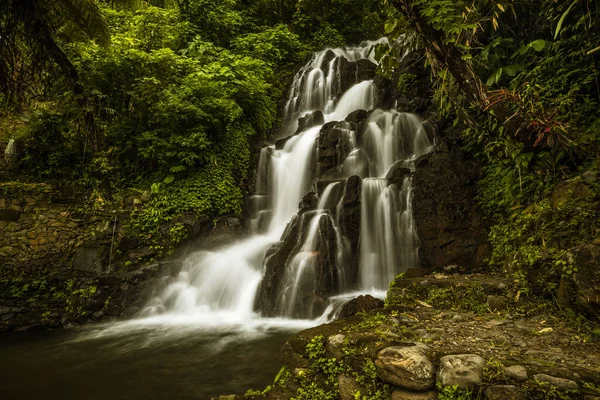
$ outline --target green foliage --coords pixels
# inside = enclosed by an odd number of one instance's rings
[[[365,315],[364,319],[356,325],[357,328],[362,329],[368,329],[375,328],[386,322],[388,319],[387,315],[378,312],[377,314],[373,315]]]
[[[355,44],[366,39],[375,39],[381,36],[385,12],[382,2],[375,1],[345,0],[335,0],[328,2],[324,2],[317,0],[298,0],[292,22],[292,30],[297,33],[303,40],[312,43],[314,49],[319,49],[323,46],[338,45],[345,43]]]
[[[304,49],[304,45],[300,41],[298,36],[290,31],[286,25],[280,24],[273,27],[267,28],[260,32],[256,33],[250,33],[239,36],[232,41],[232,51],[264,61],[272,68],[293,68],[304,59],[307,53]]]
[[[335,393],[324,389],[318,386],[316,382],[311,382],[303,385],[298,388],[291,400],[312,400],[316,399],[331,400],[336,400],[339,396]]]
[[[478,315],[482,315],[488,312],[487,297],[480,283],[454,286],[444,288],[433,288],[428,292],[427,302],[434,307],[441,309],[461,309],[471,311]]]
[[[446,386],[444,387],[439,384],[437,385],[438,393],[438,400],[469,400],[474,399],[474,395],[471,390],[465,390],[461,389],[457,386]]]
[[[486,365],[484,366],[483,373],[484,380],[487,382],[502,382],[506,381],[506,377],[505,368],[502,362],[496,359],[492,359],[487,361]]]
[[[184,225],[180,223],[177,223],[171,227],[169,231],[169,236],[171,240],[171,245],[174,247],[181,243],[187,237],[188,233],[188,232]]]
[[[86,316],[87,314],[86,308],[88,300],[92,298],[95,294],[97,290],[96,286],[88,286],[77,289],[74,289],[75,282],[72,279],[67,282],[66,294],[66,298],[65,300],[66,304],[65,311],[70,314],[74,316]]]
[[[557,388],[549,383],[545,382],[535,381],[528,381],[525,387],[526,389],[526,395],[528,399],[537,400],[568,400],[573,398],[578,395],[578,391],[570,390],[565,391]]]
[[[224,0],[220,1],[206,0],[182,0],[177,2],[184,21],[189,21],[195,25],[199,30],[200,35],[206,40],[224,46],[229,44],[229,42],[243,30],[244,22],[243,16],[239,9],[238,0]]]

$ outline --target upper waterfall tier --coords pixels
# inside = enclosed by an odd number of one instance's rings
[[[357,109],[370,109],[374,107],[374,86],[372,82],[363,84],[342,102],[340,97],[356,84],[372,80],[375,74],[376,66],[373,56],[372,46],[378,43],[388,42],[385,38],[378,41],[367,41],[354,48],[345,48],[327,49],[314,54],[310,61],[295,75],[284,110],[284,134],[288,135],[294,133],[298,127],[298,119],[311,112],[318,111],[323,112],[326,121],[345,118],[348,113]],[[339,101],[343,106],[336,111],[336,106]]]

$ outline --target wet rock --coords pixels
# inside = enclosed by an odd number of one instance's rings
[[[344,346],[344,341],[346,338],[346,336],[342,334],[335,334],[337,335],[332,335],[327,338],[326,345],[326,353],[328,358],[333,358],[341,360],[344,355],[342,349]]]
[[[350,176],[345,183],[341,201],[342,207],[338,216],[338,221],[339,227],[343,235],[347,238],[350,252],[352,258],[349,262],[351,267],[349,269],[351,283],[357,283],[359,265],[358,249],[360,234],[361,208],[362,178],[356,176]]]
[[[276,150],[280,150],[284,148],[287,141],[291,139],[291,138],[295,136],[293,135],[277,140],[275,143],[275,148]]]
[[[345,119],[345,121],[353,123],[358,125],[365,121],[368,117],[369,115],[368,111],[363,109],[359,109],[349,114]]]
[[[524,381],[528,379],[528,376],[526,368],[522,366],[518,365],[513,365],[515,366],[505,367],[504,371],[507,377],[513,379],[517,381]]]
[[[296,134],[315,126],[319,125],[323,125],[325,123],[325,119],[323,113],[318,110],[306,114],[306,115],[298,119],[298,128]]]
[[[340,396],[340,400],[356,400],[355,393],[364,393],[366,392],[365,388],[361,385],[353,378],[343,373],[338,375],[337,379]]]
[[[412,392],[400,389],[397,389],[392,392],[391,400],[435,400],[439,398],[436,392],[426,392],[424,393]]]
[[[241,222],[238,218],[232,217],[227,219],[226,224],[229,228],[234,228],[232,229],[238,228],[241,226]]]
[[[575,300],[578,306],[582,309],[589,315],[597,320],[600,320],[600,270],[597,265],[600,265],[600,244],[592,243],[582,245],[572,250],[574,254],[573,261],[573,266],[576,271],[573,275],[573,287],[575,294]]]
[[[109,252],[105,246],[95,246],[93,247],[81,247],[76,250],[73,259],[73,269],[79,271],[91,273],[102,273],[107,271],[108,265],[108,254]]]
[[[485,391],[485,400],[525,400],[526,398],[524,391],[516,386],[512,385],[497,385],[488,387]]]
[[[135,248],[139,245],[139,240],[137,237],[131,236],[123,236],[119,241],[117,248],[118,251],[125,252]]]
[[[277,249],[271,252],[270,256],[265,259],[265,271],[257,294],[255,306],[265,316],[284,315],[295,318],[316,318],[326,309],[326,303],[324,299],[336,293],[340,283],[337,267],[337,248],[336,233],[331,216],[314,211],[307,211],[295,216],[286,229],[282,238],[282,243],[277,244]],[[296,281],[296,274],[292,273],[291,264],[293,258],[301,252],[309,265],[304,279]],[[317,237],[313,239],[316,247],[310,251],[303,249],[313,218],[319,218],[318,226],[315,233]],[[291,286],[295,286],[296,296],[291,311],[282,294]]]
[[[320,65],[320,69],[323,71],[326,77],[329,72],[329,64],[330,64],[332,60],[336,58],[336,54],[331,50],[327,50],[323,58],[322,64]]]
[[[557,388],[561,390],[577,390],[578,386],[576,382],[572,380],[560,378],[544,374],[536,374],[533,378],[535,381],[548,383]]]
[[[404,179],[411,174],[411,170],[405,167],[406,163],[403,161],[398,161],[391,167],[387,174],[385,178],[389,184],[387,185],[395,184],[398,188],[402,187],[404,183]]]
[[[121,315],[122,311],[121,307],[118,305],[109,305],[104,312],[104,314],[108,316],[112,316],[116,317]]]
[[[338,172],[343,162],[352,150],[351,136],[354,129],[353,124],[343,121],[339,122],[327,123],[321,128],[317,143],[318,147],[318,169],[320,179],[336,179],[341,177]]]
[[[396,346],[388,347],[378,352],[375,364],[378,377],[384,381],[392,384],[401,388],[419,391],[423,391],[428,389],[433,386],[434,380],[434,368],[426,353],[430,349],[421,343],[408,347],[402,347]]]
[[[319,200],[317,194],[313,192],[310,192],[305,195],[304,196],[299,204],[299,210],[302,212],[306,211],[313,210],[317,207]]]
[[[437,382],[444,387],[451,386],[457,386],[462,389],[469,389],[479,385],[483,382],[483,368],[485,364],[484,359],[477,355],[471,354],[464,354],[460,355],[451,355],[440,358],[440,364],[437,376]]]
[[[383,300],[377,299],[370,295],[361,295],[356,298],[349,301],[343,305],[340,311],[339,318],[345,318],[356,314],[360,312],[365,312],[378,309],[383,308],[384,304]]]
[[[152,249],[148,246],[146,246],[141,248],[130,251],[127,256],[132,261],[141,259],[148,258],[155,256],[158,252],[156,250]]]
[[[181,224],[186,230],[187,234],[186,241],[194,240],[200,236],[209,233],[214,227],[213,218],[207,215],[199,215],[191,213],[188,213],[183,215],[175,220],[164,229],[166,231],[163,233],[168,234],[172,226],[177,223]]]
[[[421,244],[419,248],[420,267],[440,269],[453,264],[461,266],[464,270],[469,271],[482,265],[484,259],[488,257],[490,252],[482,214],[475,200],[477,192],[476,183],[479,169],[476,163],[465,160],[459,149],[453,148],[448,152],[436,152],[420,157],[416,162],[416,170],[413,174],[413,215]]]
[[[366,59],[362,59],[352,63],[342,56],[339,60],[339,68],[340,74],[338,84],[336,87],[336,93],[338,97],[356,84],[364,81],[373,79],[376,75],[377,65]]]

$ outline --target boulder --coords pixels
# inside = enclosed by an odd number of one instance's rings
[[[340,400],[356,400],[355,394],[358,393],[363,393],[363,394],[367,392],[365,388],[357,382],[354,378],[342,373],[338,375],[337,379],[340,396]]]
[[[411,170],[405,166],[407,164],[403,161],[398,161],[391,167],[387,174],[385,178],[389,185],[395,184],[398,188],[402,188],[404,183],[404,179],[411,174]]]
[[[340,311],[339,318],[346,318],[361,312],[365,312],[378,309],[383,308],[385,302],[370,295],[361,295],[356,298],[349,301],[343,305]]]
[[[367,59],[362,59],[355,62],[350,62],[345,57],[341,57],[338,59],[339,67],[339,79],[335,88],[336,94],[338,98],[349,89],[356,84],[364,81],[373,79],[376,75],[377,69],[377,65]]]
[[[587,183],[595,183],[597,180],[597,173],[593,171],[587,171],[582,174],[582,180]]]
[[[513,379],[517,381],[524,381],[528,379],[528,376],[526,368],[522,366],[518,365],[513,365],[515,366],[505,367],[504,369],[505,375],[509,378]]]
[[[306,114],[302,117],[298,119],[298,128],[295,134],[297,134],[317,125],[323,125],[325,122],[324,114],[319,110],[311,112]]]
[[[420,241],[419,252],[420,267],[427,269],[440,269],[450,265],[458,265],[463,270],[469,271],[482,265],[485,258],[489,257],[490,251],[483,216],[475,200],[477,193],[477,182],[479,167],[475,162],[466,160],[458,148],[453,147],[447,151],[437,150],[416,160],[416,171],[412,174],[413,182],[413,216]]]
[[[304,196],[299,204],[299,208],[300,212],[306,212],[304,211],[314,210],[317,206],[319,202],[319,199],[316,193],[312,192],[310,192],[305,195]]]
[[[453,386],[457,386],[462,389],[470,389],[483,383],[483,369],[486,361],[480,356],[472,354],[462,354],[460,355],[451,355],[440,358],[440,364],[437,376],[437,381],[442,387]]]
[[[344,342],[346,338],[346,336],[342,334],[336,334],[328,337],[326,343],[326,353],[328,358],[333,358],[341,360],[344,355],[342,350],[344,346]]]
[[[537,374],[533,377],[535,381],[548,383],[557,388],[561,390],[578,390],[578,386],[576,382],[572,380],[560,378],[544,374]]]
[[[327,123],[321,128],[317,143],[318,147],[318,170],[320,179],[335,179],[339,178],[338,171],[344,161],[352,150],[352,145],[350,139],[354,129],[353,123],[343,121],[339,122]]]
[[[117,250],[123,252],[125,252],[135,248],[139,245],[139,240],[137,237],[133,236],[123,236],[119,241],[117,246]]]
[[[337,255],[338,247],[335,229],[331,215],[316,211],[306,211],[295,216],[286,229],[280,243],[276,244],[274,249],[269,251],[264,263],[265,267],[263,277],[258,290],[255,306],[265,316],[279,316],[283,315],[294,318],[309,319],[315,318],[322,314],[326,307],[325,298],[335,294],[340,284],[337,263]],[[305,277],[300,282],[296,282],[296,274],[293,268],[299,268],[291,261],[301,253],[305,258],[306,266]],[[313,239],[316,247],[309,251],[304,246],[312,223],[314,218],[320,218]],[[285,296],[281,295],[293,285],[296,293],[295,301],[290,312],[290,305],[285,303]]]
[[[348,115],[345,119],[345,121],[353,123],[358,125],[360,124],[367,119],[369,115],[368,111],[363,109],[359,109],[359,110],[354,111]]]
[[[336,58],[336,54],[331,50],[327,50],[323,58],[320,68],[324,73],[327,76],[329,72],[329,65],[333,59],[334,60]]]
[[[382,380],[401,388],[418,391],[424,391],[432,387],[434,383],[434,375],[435,371],[433,365],[427,355],[429,348],[425,345],[419,343],[413,346],[407,347],[394,346],[385,348],[377,353],[375,364],[378,377]]]

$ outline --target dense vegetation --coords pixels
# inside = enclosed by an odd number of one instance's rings
[[[30,10],[19,0],[4,2],[0,9],[0,45],[3,49],[0,73],[3,100],[1,140],[16,139],[23,152],[15,169],[23,180],[56,182],[85,197],[91,205],[106,208],[126,197],[131,188],[152,193],[151,204],[135,215],[136,224],[142,232],[155,232],[162,222],[186,211],[213,216],[240,213],[249,165],[251,142],[269,136],[278,123],[278,104],[292,75],[312,50],[332,45],[341,45],[379,36],[383,25],[383,6],[377,1],[338,0],[326,4],[316,1],[293,2],[272,0],[214,2],[206,0],[131,2],[62,1],[57,4],[43,0],[32,1]],[[47,34],[41,41],[32,26],[39,26]]]
[[[464,148],[480,160],[483,166],[483,176],[479,183],[479,203],[487,215],[493,252],[489,265],[505,269],[524,285],[523,289],[556,297],[559,281],[567,282],[575,270],[571,251],[575,246],[594,241],[600,234],[600,214],[597,172],[600,167],[600,81],[598,75],[600,51],[599,3],[589,0],[557,1],[502,1],[390,0],[397,12],[386,24],[386,33],[393,37],[402,37],[401,43],[423,49],[427,55],[425,63],[431,67],[436,100],[440,117],[460,131]],[[398,62],[395,49],[379,48],[383,73],[392,71]],[[559,303],[569,304],[569,299],[559,299]],[[400,81],[407,81],[406,76],[400,75]]]

